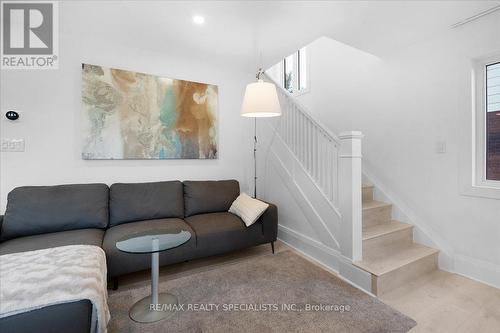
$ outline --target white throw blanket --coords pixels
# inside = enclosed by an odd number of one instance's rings
[[[40,250],[8,254],[0,256],[0,318],[11,315],[41,308],[46,306],[76,301],[86,299],[90,300],[93,305],[92,320],[93,325],[97,322],[96,332],[105,333],[110,316],[107,303],[106,262],[105,253],[100,247],[88,245],[71,245]]]

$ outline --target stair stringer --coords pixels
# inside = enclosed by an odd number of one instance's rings
[[[341,216],[331,207],[322,201],[322,195],[311,182],[311,180],[307,178],[307,174],[295,157],[281,141],[279,136],[271,148],[268,158],[272,165],[280,176],[283,182],[289,190],[295,201],[307,219],[307,221],[315,232],[322,244],[334,250],[338,251],[340,247],[336,234],[339,236]],[[285,164],[284,160],[289,162]],[[282,156],[286,154],[289,156]]]

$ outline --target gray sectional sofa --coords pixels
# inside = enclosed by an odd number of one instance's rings
[[[0,239],[0,255],[66,245],[83,244],[101,246],[106,253],[108,276],[116,282],[119,275],[149,269],[151,257],[147,254],[129,254],[119,251],[114,244],[122,237],[157,229],[166,230],[180,228],[192,232],[192,238],[182,246],[160,253],[160,265],[166,265],[227,252],[255,245],[275,242],[277,235],[277,207],[272,203],[255,224],[247,228],[240,218],[227,211],[240,192],[239,183],[235,180],[219,181],[171,181],[148,183],[119,183],[108,186],[104,184],[86,184],[19,187],[9,193],[5,216],[0,217],[1,228]],[[41,327],[52,324],[45,319],[56,314],[60,319],[58,325],[64,328],[50,327],[51,332],[64,332],[65,327],[74,328],[74,319],[66,322],[66,318],[73,318],[75,309],[79,309],[79,317],[84,312],[80,309],[91,306],[87,300],[74,303],[49,307],[19,315],[0,319],[0,331],[19,332],[31,332],[30,328],[39,332]],[[27,328],[20,323],[31,322]],[[83,316],[90,324],[90,316]],[[46,311],[42,317],[39,311]]]

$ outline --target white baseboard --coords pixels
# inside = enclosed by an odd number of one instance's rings
[[[332,249],[309,237],[279,224],[278,229],[278,238],[286,244],[327,269],[333,271],[342,279],[357,288],[373,296],[371,292],[371,274],[356,267],[348,259],[343,257],[337,250]]]
[[[349,283],[375,297],[375,295],[371,293],[372,283],[372,275],[356,266],[353,265],[350,259],[340,255],[339,258],[339,276]]]
[[[500,265],[497,265],[479,260],[469,257],[461,255],[455,255],[455,260],[454,264],[455,268],[455,273],[459,274],[472,279],[489,285],[496,288],[500,288]]]

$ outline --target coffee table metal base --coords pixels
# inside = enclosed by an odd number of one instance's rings
[[[176,296],[168,293],[159,293],[159,252],[154,252],[151,256],[151,294],[135,303],[130,310],[129,313],[130,318],[135,321],[141,323],[150,323],[171,317],[176,311],[176,307],[178,301]],[[159,240],[154,239],[153,244]]]
[[[158,301],[155,305],[152,301],[152,296],[148,296],[140,300],[133,305],[129,312],[130,318],[136,322],[143,323],[150,323],[154,322],[171,317],[176,311],[176,306],[178,303],[177,296],[167,293],[158,293]]]

